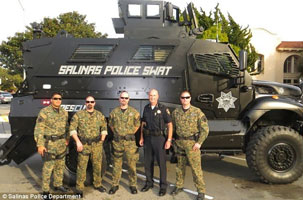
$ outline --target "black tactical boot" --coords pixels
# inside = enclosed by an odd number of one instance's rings
[[[171,195],[175,196],[176,195],[182,191],[183,191],[183,188],[181,188],[175,187],[171,193]]]
[[[106,192],[106,188],[105,188],[102,186],[98,187],[95,187],[95,189],[102,193]]]
[[[115,194],[116,192],[119,188],[119,186],[115,186],[111,187],[111,189],[109,190],[109,194]]]
[[[203,193],[198,193],[197,198],[196,200],[204,200],[204,198],[205,194]]]
[[[130,186],[131,193],[133,194],[137,194],[138,192],[136,187],[134,186]]]
[[[143,192],[145,192],[154,187],[153,186],[152,184],[151,186],[146,184],[141,190]]]
[[[54,187],[54,190],[57,191],[64,192],[65,193],[69,191],[69,188],[62,186],[58,186],[60,187]]]
[[[83,198],[83,191],[76,189],[75,195],[76,194],[78,196],[80,197],[78,198]]]

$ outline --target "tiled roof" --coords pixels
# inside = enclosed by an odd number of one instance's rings
[[[303,41],[283,41],[276,47],[277,51],[303,51]]]

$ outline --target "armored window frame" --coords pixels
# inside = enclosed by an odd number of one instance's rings
[[[113,51],[115,47],[115,45],[111,44],[104,44],[100,45],[96,44],[80,44],[75,50],[71,56],[69,60],[69,62],[89,62],[94,63],[96,62],[101,63],[99,62],[103,63],[107,61]]]
[[[192,65],[195,72],[196,71],[197,72],[208,73],[230,77],[237,77],[239,74],[239,70],[238,66],[235,62],[232,57],[229,53],[215,53],[213,54],[191,54]]]
[[[173,8],[173,13],[174,19],[170,19],[172,20],[170,21],[179,22],[179,9],[177,8]]]
[[[137,50],[130,61],[128,62],[139,62],[158,63],[165,63],[171,54],[175,47],[176,46],[170,45],[141,45]]]
[[[128,18],[142,18],[142,12],[143,14],[142,10],[142,6],[143,5],[139,4],[131,3],[133,4],[128,4],[127,7],[127,14]],[[138,15],[134,15],[130,13],[130,6],[139,6],[140,10],[140,14]]]
[[[150,4],[146,4],[146,10],[145,8],[146,12],[146,18],[157,19],[159,19],[161,17],[160,10],[160,4],[154,4],[156,3],[152,4],[148,3]],[[151,9],[147,8],[150,6],[158,6],[158,15],[148,15],[148,11]]]

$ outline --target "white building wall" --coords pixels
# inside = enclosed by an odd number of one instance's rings
[[[283,63],[281,66],[281,59],[284,59],[281,57],[281,53],[277,52],[276,48],[281,42],[280,38],[275,34],[270,32],[267,30],[263,28],[256,28],[252,29],[252,31],[253,36],[251,42],[256,49],[256,51],[264,56],[264,70],[261,74],[253,76],[253,79],[262,80],[272,81],[283,82]]]

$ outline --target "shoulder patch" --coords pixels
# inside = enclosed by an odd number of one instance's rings
[[[40,123],[44,121],[44,120],[40,115],[37,120],[38,123]]]
[[[207,122],[207,119],[205,115],[200,119],[204,122]]]

